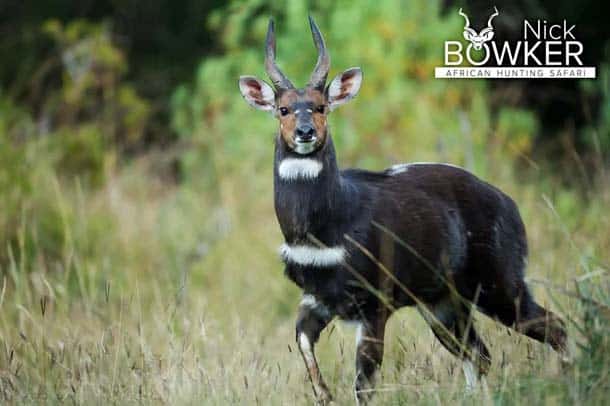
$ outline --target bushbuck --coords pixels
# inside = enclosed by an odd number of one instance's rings
[[[476,309],[532,338],[549,344],[557,351],[565,350],[566,334],[563,323],[558,317],[535,302],[524,280],[527,252],[525,228],[515,203],[504,193],[465,170],[449,164],[429,163],[406,163],[378,172],[355,169],[339,170],[327,119],[329,113],[357,95],[363,78],[361,68],[351,68],[339,74],[326,86],[330,59],[324,40],[311,16],[309,23],[319,55],[307,86],[297,89],[277,66],[275,60],[276,45],[273,20],[269,22],[265,51],[265,67],[274,87],[255,77],[242,75],[239,80],[240,93],[250,105],[272,114],[279,122],[279,130],[275,139],[274,174],[274,194],[275,210],[285,242],[280,248],[280,256],[285,264],[285,274],[303,290],[296,323],[296,339],[318,402],[325,403],[331,400],[331,394],[321,375],[313,348],[321,332],[334,317],[359,323],[357,342],[355,389],[357,401],[368,400],[383,356],[385,323],[394,311],[405,306],[416,306],[438,339],[447,350],[462,359],[467,384],[472,386],[490,367],[490,354],[471,322],[471,310]]]

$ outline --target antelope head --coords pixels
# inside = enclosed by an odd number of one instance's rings
[[[470,23],[468,18],[466,14],[462,12],[461,8],[459,9],[459,13],[465,20],[465,24],[464,28],[463,35],[466,40],[471,42],[475,50],[480,50],[485,42],[489,41],[493,38],[494,34],[492,23],[493,18],[495,18],[499,13],[496,7],[494,7],[495,12],[490,16],[488,20],[487,27],[483,28],[478,34],[473,28],[470,27]]]
[[[286,144],[290,150],[300,155],[307,155],[321,148],[327,139],[327,116],[330,111],[354,97],[358,93],[362,79],[362,72],[360,68],[351,68],[337,75],[327,87],[326,81],[330,66],[330,57],[327,51],[323,37],[311,15],[309,21],[314,42],[318,51],[318,60],[306,86],[302,88],[296,88],[288,78],[284,75],[275,62],[276,44],[273,20],[269,21],[265,49],[265,67],[273,87],[264,81],[252,76],[241,76],[239,80],[240,93],[248,103],[257,109],[270,112],[280,121],[280,141]]]

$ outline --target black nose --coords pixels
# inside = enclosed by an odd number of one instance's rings
[[[314,137],[315,131],[313,127],[308,125],[304,125],[304,126],[297,127],[295,131],[296,134],[299,139],[300,140],[304,141],[308,141],[312,139]]]

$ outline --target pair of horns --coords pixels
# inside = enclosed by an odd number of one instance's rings
[[[316,65],[311,75],[308,86],[318,89],[323,89],[325,85],[330,66],[330,57],[326,49],[325,43],[321,33],[315,22],[311,16],[309,16],[309,22],[314,42],[318,51],[318,57]],[[267,72],[275,87],[282,90],[295,88],[294,86],[286,76],[281,71],[275,62],[276,44],[273,20],[270,20],[268,28],[266,40],[265,67]]]
[[[462,12],[462,8],[460,8],[458,12],[458,14],[462,16],[465,20],[465,25],[464,29],[466,30],[470,28],[470,23],[467,15]],[[494,8],[495,12],[489,17],[488,22],[488,27],[486,28],[493,29],[492,22],[492,21],[499,13],[497,9],[498,8],[494,6]]]

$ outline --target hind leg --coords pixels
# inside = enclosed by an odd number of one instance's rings
[[[370,399],[374,391],[375,381],[383,359],[384,345],[384,337],[385,327],[387,319],[386,314],[381,314],[371,320],[363,320],[359,326],[357,336],[355,392],[357,404],[362,405],[367,403]]]
[[[491,359],[488,349],[475,330],[470,318],[470,314],[467,307],[462,303],[447,298],[432,305],[419,306],[419,311],[430,326],[434,334],[444,347],[455,356],[461,358],[464,362],[463,367],[468,389],[474,389],[479,377],[487,374],[491,364]]]

